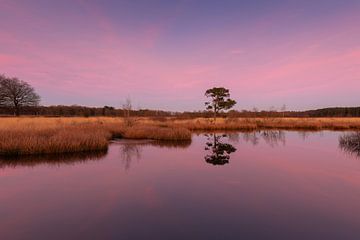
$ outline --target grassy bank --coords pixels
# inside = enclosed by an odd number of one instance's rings
[[[231,118],[227,119],[217,119],[216,122],[211,122],[211,119],[201,119],[179,120],[175,120],[168,122],[168,125],[186,128],[190,130],[250,130],[272,129],[295,130],[343,130],[360,129],[360,118]]]
[[[61,153],[96,151],[106,150],[110,139],[114,137],[119,137],[133,139],[173,140],[175,141],[190,140],[192,135],[189,130],[176,127],[159,127],[151,124],[141,125],[137,124],[132,127],[126,127],[123,120],[119,118],[46,118],[40,117],[38,118],[0,118],[0,155],[19,155],[38,154]]]
[[[360,118],[264,118],[218,119],[215,123],[208,119],[188,119],[182,120],[170,118],[143,118],[133,119],[131,128],[120,118],[83,118],[79,117],[73,118],[49,118],[43,117],[33,118],[25,117],[23,118],[0,118],[0,155],[15,155],[38,154],[61,153],[96,151],[107,149],[109,140],[114,137],[118,137],[132,139],[146,139],[176,141],[187,141],[191,140],[191,131],[238,130],[278,129],[311,130],[343,130],[360,129]]]

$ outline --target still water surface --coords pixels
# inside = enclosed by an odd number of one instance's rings
[[[312,133],[298,132],[266,131],[253,133],[209,134],[194,135],[191,143],[165,145],[149,141],[116,141],[110,145],[108,152],[91,155],[47,157],[32,159],[0,160],[0,239],[241,239],[360,239],[360,159],[355,150],[339,144],[339,136],[346,134],[341,132],[320,132]]]

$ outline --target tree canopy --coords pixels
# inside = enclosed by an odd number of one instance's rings
[[[18,116],[20,112],[21,107],[28,106],[38,106],[40,100],[40,96],[35,92],[34,88],[27,83],[17,78],[9,78],[4,75],[0,75],[0,106],[11,107],[14,109],[14,113]]]
[[[229,89],[227,89],[223,87],[216,87],[209,89],[205,92],[205,96],[212,99],[208,102],[205,102],[206,109],[214,112],[214,119],[220,111],[227,110],[231,109],[236,103],[236,101],[230,98],[230,94]]]

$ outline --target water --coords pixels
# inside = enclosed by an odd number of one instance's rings
[[[232,133],[224,137],[220,134],[206,136],[202,134],[194,135],[191,143],[165,145],[149,141],[121,141],[110,144],[109,152],[85,155],[32,158],[0,161],[0,239],[241,239],[360,239],[360,158],[356,149],[343,143],[339,145],[339,136],[350,133],[332,132],[319,132],[315,133],[268,131],[253,133]]]

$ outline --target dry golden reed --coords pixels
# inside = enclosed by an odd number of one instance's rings
[[[101,117],[87,118],[78,117],[70,118],[63,117],[59,118],[35,117],[22,117],[20,118],[0,118],[0,155],[48,154],[49,153],[60,153],[83,152],[107,149],[109,140],[115,137],[122,138],[163,140],[180,141],[191,140],[191,131],[240,130],[274,129],[315,130],[347,130],[360,129],[360,118],[234,118],[224,119],[220,118],[215,121],[203,118],[180,120],[173,118],[166,118],[159,120],[147,118],[137,118],[134,122],[133,126],[127,127],[122,118]]]
[[[360,118],[227,118],[229,119],[219,118],[214,123],[213,119],[197,118],[198,119],[180,120],[172,120],[170,119],[160,124],[167,126],[180,127],[192,130],[204,130],[208,131],[215,130],[246,130],[269,129],[299,130],[349,130],[360,129]]]
[[[111,136],[110,132],[106,131],[104,127],[97,127],[97,125],[103,125],[93,119],[65,118],[0,118],[0,155],[14,155],[37,154],[59,153],[80,152],[102,150],[106,149],[108,145],[108,140]]]
[[[144,139],[163,140],[182,141],[191,139],[191,132],[187,129],[183,128],[167,127],[145,126],[141,126],[139,127],[130,128],[126,131],[124,131],[124,135],[123,136],[124,138],[133,139]]]
[[[139,125],[131,127],[126,127],[121,118],[47,118],[44,117],[34,118],[23,117],[25,118],[0,118],[0,155],[15,155],[38,154],[61,153],[82,152],[91,151],[106,150],[110,139],[116,137],[120,137],[142,139],[167,140],[187,140],[191,139],[191,134],[189,130],[185,129],[171,127],[161,128],[149,124],[145,126]]]

